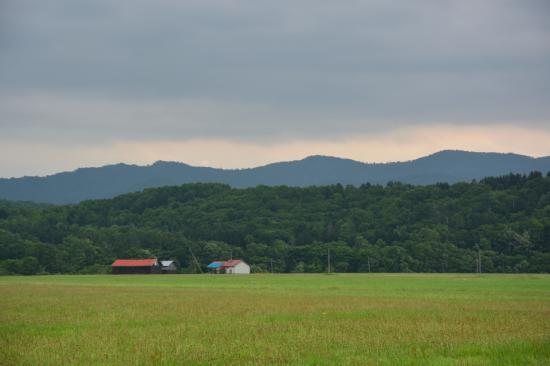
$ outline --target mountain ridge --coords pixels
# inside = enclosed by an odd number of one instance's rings
[[[440,182],[453,183],[512,173],[526,174],[535,170],[545,173],[550,171],[550,156],[536,158],[512,153],[474,152],[455,150],[443,150],[432,154],[408,161],[381,163],[367,163],[345,158],[323,155],[312,155],[299,160],[276,162],[251,168],[227,169],[198,166],[172,161],[157,161],[150,165],[143,166],[123,163],[112,164],[99,167],[87,167],[40,177],[28,176],[17,178],[0,178],[0,199],[27,201],[58,204],[75,203],[90,199],[111,198],[120,194],[156,187],[198,182],[212,182],[225,183],[238,188],[269,185],[309,186],[313,185],[342,184],[360,185],[364,183],[385,184],[389,181],[400,181],[404,183],[424,185]]]

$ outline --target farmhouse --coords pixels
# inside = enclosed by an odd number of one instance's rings
[[[247,263],[242,260],[237,259],[233,259],[224,262],[221,268],[224,269],[226,274],[250,274],[250,267]]]
[[[113,262],[111,266],[113,274],[145,274],[160,273],[161,270],[157,259],[118,259]]]
[[[247,263],[242,260],[236,259],[232,260],[222,261],[214,261],[206,267],[216,273],[220,273],[222,271],[227,274],[250,274],[250,267]]]
[[[165,261],[160,261],[161,271],[163,274],[176,273],[178,269],[175,261],[171,260],[163,260]]]

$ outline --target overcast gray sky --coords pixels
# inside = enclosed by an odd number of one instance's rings
[[[405,160],[446,148],[514,152],[537,156],[550,154],[550,2],[546,0],[525,0],[308,1],[223,1],[1,0],[0,5],[0,176],[41,175],[78,167],[120,162],[147,164],[159,159],[225,167],[246,167],[279,160],[298,159],[310,154],[332,154],[364,161]]]

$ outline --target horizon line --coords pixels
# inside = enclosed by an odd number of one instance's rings
[[[217,166],[197,165],[190,164],[183,161],[171,160],[156,160],[150,163],[141,164],[137,164],[125,162],[111,163],[93,166],[83,166],[77,167],[71,170],[65,170],[54,172],[50,174],[40,175],[27,175],[6,177],[0,176],[0,178],[5,180],[27,178],[44,178],[62,174],[75,172],[79,170],[96,169],[121,165],[135,167],[151,167],[159,163],[165,163],[182,164],[194,168],[217,169],[217,170],[232,171],[256,169],[276,164],[297,162],[316,157],[327,158],[352,161],[358,163],[368,165],[376,165],[395,164],[412,162],[424,158],[447,152],[482,154],[512,155],[535,159],[550,157],[550,155],[534,156],[513,152],[480,151],[456,149],[442,149],[426,155],[422,155],[408,160],[400,160],[381,162],[370,162],[339,156],[331,155],[315,154],[307,155],[301,158],[286,160],[278,160],[254,166],[231,168],[226,168]]]

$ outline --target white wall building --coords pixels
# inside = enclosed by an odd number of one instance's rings
[[[250,274],[250,266],[245,262],[242,260],[237,259],[233,260],[229,260],[223,263],[223,264],[222,268],[225,269],[225,273],[228,274]]]

